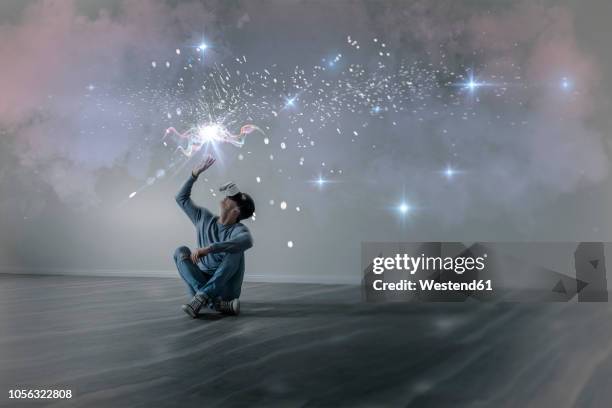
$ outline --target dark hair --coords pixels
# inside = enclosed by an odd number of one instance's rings
[[[243,193],[239,193],[228,197],[229,198],[236,203],[240,211],[240,214],[238,220],[239,221],[246,219],[252,216],[255,210],[255,205],[253,200],[249,194]]]

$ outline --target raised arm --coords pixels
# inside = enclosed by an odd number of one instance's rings
[[[253,242],[252,237],[249,230],[243,225],[237,232],[233,233],[229,240],[213,243],[209,247],[211,253],[225,252],[232,253],[242,252],[245,251],[253,246]]]
[[[177,203],[190,219],[195,224],[203,218],[208,218],[214,216],[211,212],[205,208],[196,205],[191,198],[191,192],[193,185],[201,173],[210,167],[214,163],[215,159],[210,156],[202,163],[194,168],[190,177],[183,185],[175,197]]]

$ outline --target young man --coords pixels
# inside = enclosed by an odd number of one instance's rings
[[[252,216],[255,209],[253,199],[247,194],[239,191],[234,183],[227,183],[219,189],[225,195],[220,204],[220,216],[213,215],[208,209],[195,205],[190,198],[192,187],[198,176],[214,164],[215,159],[209,155],[204,162],[194,168],[190,177],[182,187],[176,196],[176,201],[190,219],[196,228],[198,248],[192,252],[187,246],[181,246],[175,251],[174,258],[179,274],[187,285],[190,293],[193,297],[190,302],[182,306],[183,310],[194,319],[204,305],[224,313],[236,315],[239,313],[239,299],[245,266],[244,251],[253,246],[252,238],[248,228],[239,222]]]

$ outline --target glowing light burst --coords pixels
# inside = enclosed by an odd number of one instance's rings
[[[472,78],[465,84],[465,86],[468,90],[473,91],[482,86],[483,84],[480,83],[476,81]]]
[[[572,82],[566,77],[563,77],[560,84],[562,89],[566,91],[571,90],[573,86]]]
[[[399,196],[399,200],[394,204],[387,206],[387,210],[395,214],[396,218],[397,216],[403,225],[407,220],[413,216],[413,214],[417,208],[415,207],[414,203],[407,199],[404,190],[404,193]]]
[[[183,153],[186,157],[190,157],[199,151],[207,144],[224,143],[228,143],[238,147],[243,147],[247,135],[255,131],[264,133],[260,128],[252,124],[247,124],[241,127],[238,134],[232,134],[226,127],[221,124],[215,123],[208,123],[197,127],[193,127],[182,133],[178,132],[173,126],[167,129],[162,140],[171,135],[176,137],[179,140],[186,140],[186,146],[178,145],[177,150]]]
[[[392,209],[397,215],[403,224],[409,218],[414,214],[415,208],[413,205],[404,199],[394,206]]]
[[[450,181],[460,173],[460,171],[453,167],[449,165],[447,165],[445,169],[439,172],[446,178],[446,179]]]
[[[309,182],[317,186],[320,190],[326,185],[332,182],[332,181],[323,177],[323,175],[319,175],[318,178],[309,181]]]
[[[480,88],[488,86],[492,86],[493,84],[477,80],[473,73],[470,73],[466,81],[461,83],[459,83],[454,85],[458,86],[472,94],[474,93]]]
[[[297,98],[295,95],[294,97],[288,98],[286,100],[285,104],[285,108],[293,107],[295,106],[296,98]]]
[[[327,183],[327,180],[323,179],[322,176],[318,176],[320,177],[316,180],[317,185],[320,187],[321,187]]]

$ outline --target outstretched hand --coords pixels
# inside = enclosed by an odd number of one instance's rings
[[[192,171],[193,177],[197,177],[213,165],[216,159],[211,155],[208,155],[200,164],[196,165]]]

